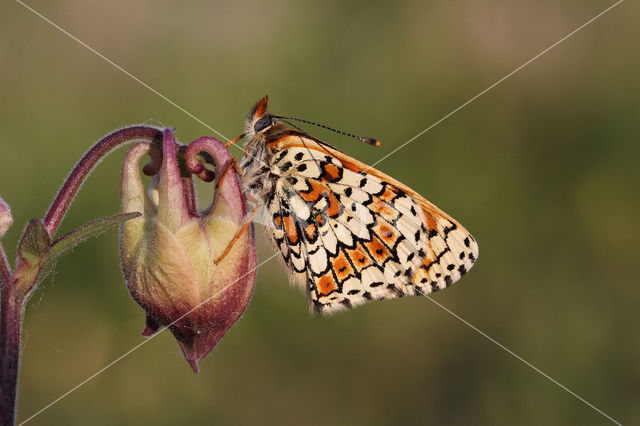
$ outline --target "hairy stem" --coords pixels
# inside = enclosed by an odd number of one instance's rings
[[[124,143],[129,143],[138,140],[158,141],[162,140],[162,130],[148,126],[133,126],[117,130],[106,136],[96,143],[82,158],[76,165],[65,181],[62,187],[50,207],[45,217],[44,221],[45,227],[50,236],[53,237],[69,206],[82,183],[97,163],[110,151]]]
[[[14,425],[16,413],[17,382],[20,360],[20,344],[23,310],[23,300],[16,300],[12,294],[16,283],[9,282],[0,289],[0,412],[0,426],[10,426]]]

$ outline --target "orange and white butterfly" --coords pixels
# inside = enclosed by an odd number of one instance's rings
[[[293,280],[304,286],[310,297],[312,310],[330,313],[362,304],[368,301],[415,295],[424,295],[447,287],[459,279],[472,267],[478,256],[478,246],[472,235],[456,221],[411,189],[381,172],[366,165],[302,131],[288,128],[283,118],[268,113],[266,95],[249,111],[244,135],[247,139],[244,155],[239,165],[243,190],[265,202],[263,222],[268,235],[278,250]]]

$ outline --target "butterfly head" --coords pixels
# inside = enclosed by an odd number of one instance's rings
[[[291,120],[319,127],[347,136],[354,138],[362,142],[375,146],[380,146],[380,141],[374,138],[358,136],[350,133],[335,129],[325,125],[294,117],[273,115],[268,110],[268,96],[263,96],[252,108],[249,113],[245,122],[245,133],[232,141],[234,142],[246,136],[248,146],[258,136],[277,129],[287,129],[286,125],[294,128],[303,133],[303,130],[293,124],[288,120]]]
[[[268,108],[268,96],[265,96],[257,102],[250,111],[245,122],[245,135],[248,142],[255,138],[255,137],[268,131],[277,125],[282,123],[276,120],[276,117],[269,113]]]

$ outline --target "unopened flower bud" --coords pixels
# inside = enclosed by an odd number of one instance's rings
[[[187,360],[197,373],[199,360],[209,353],[228,330],[239,318],[248,304],[254,287],[256,260],[253,238],[253,230],[250,226],[235,238],[245,222],[246,206],[235,171],[231,169],[221,178],[223,172],[232,160],[224,144],[212,138],[200,138],[185,150],[187,158],[206,151],[215,161],[217,178],[215,195],[211,206],[202,213],[197,211],[192,179],[184,169],[181,173],[177,156],[179,145],[175,143],[172,130],[168,129],[164,132],[161,156],[157,146],[143,142],[136,145],[127,153],[122,174],[122,212],[142,212],[144,216],[124,222],[121,227],[121,257],[124,274],[129,290],[134,298],[146,311],[147,319],[143,335],[150,336],[163,326],[168,327],[177,339]],[[145,167],[145,171],[156,168],[150,186],[146,192],[139,173],[139,160],[146,154],[152,155],[152,163]]]

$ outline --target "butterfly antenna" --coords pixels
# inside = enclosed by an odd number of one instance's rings
[[[299,127],[295,125],[289,121],[283,118],[279,117],[277,117],[287,124],[298,130],[302,132],[303,130]]]
[[[356,135],[343,131],[334,128],[318,123],[313,122],[306,120],[293,117],[273,116],[274,118],[284,120],[293,120],[307,124],[313,125],[319,127],[341,134],[350,137],[354,138],[360,141],[373,146],[380,146],[380,141],[374,138],[364,137]],[[291,125],[297,129],[300,129],[288,122],[287,123]]]

